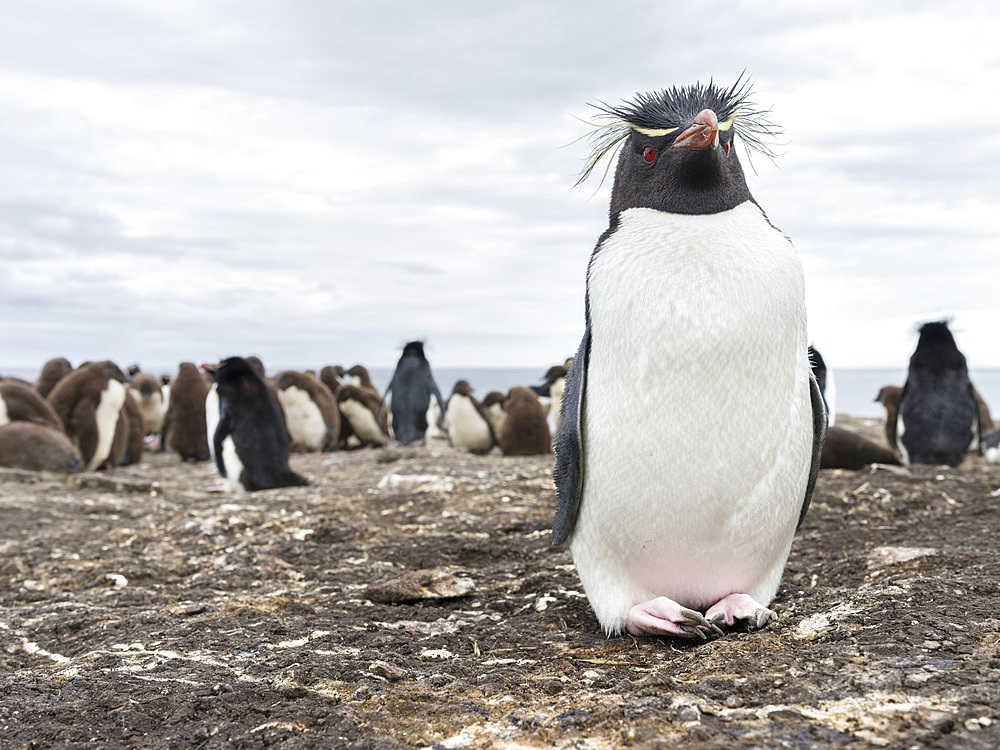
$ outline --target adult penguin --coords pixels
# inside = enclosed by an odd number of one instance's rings
[[[47,399],[61,419],[67,435],[79,450],[86,470],[91,471],[100,468],[110,468],[118,464],[118,457],[110,460],[121,409],[124,405],[126,397],[125,375],[117,365],[110,361],[86,363],[60,380],[50,392]]]
[[[414,341],[406,344],[387,388],[385,398],[391,400],[392,426],[397,442],[404,446],[422,440],[428,427],[427,413],[433,396],[437,403],[442,415],[445,411],[444,401],[434,379],[421,341]]]
[[[789,239],[774,227],[751,196],[733,146],[738,138],[763,150],[759,137],[775,129],[749,101],[749,85],[739,81],[728,90],[709,83],[639,95],[631,102],[598,108],[606,121],[581,181],[610,150],[620,147],[607,228],[588,262],[584,336],[568,373],[557,443],[555,476],[559,500],[553,527],[553,543],[569,541],[574,561],[597,618],[607,632],[704,637],[742,620],[757,628],[776,616],[768,607],[777,589],[796,529],[806,513],[818,472],[827,416],[808,359],[803,269]]]
[[[978,437],[978,410],[965,358],[958,348],[946,321],[927,322],[920,327],[918,343],[909,363],[907,378],[900,397],[896,430],[897,443],[906,464],[941,464],[958,467],[974,439]]]
[[[306,486],[309,482],[289,467],[289,441],[283,418],[269,393],[267,385],[246,360],[239,357],[230,357],[214,366],[205,364],[201,366],[214,375],[219,407],[219,421],[212,437],[216,465],[225,482],[228,491],[238,493],[289,486]]]

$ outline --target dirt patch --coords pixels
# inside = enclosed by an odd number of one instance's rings
[[[960,468],[824,470],[774,604],[781,621],[758,632],[733,632],[707,643],[603,637],[565,549],[548,545],[555,498],[550,458],[477,457],[434,446],[388,454],[375,450],[292,456],[293,465],[313,486],[235,496],[209,492],[217,477],[207,464],[183,464],[172,454],[146,454],[143,464],[102,476],[48,477],[16,471],[0,474],[0,734],[3,747],[66,747],[93,743],[118,747],[615,747],[619,746],[804,747],[831,745],[996,748],[1000,743],[1000,467],[971,456]],[[852,424],[877,435],[877,426],[852,419]]]

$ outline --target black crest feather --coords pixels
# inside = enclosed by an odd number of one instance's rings
[[[749,100],[753,93],[751,81],[742,74],[728,90],[715,85],[711,79],[707,85],[699,83],[682,88],[674,87],[654,92],[638,93],[633,101],[614,106],[605,103],[591,104],[598,112],[594,119],[598,122],[583,121],[594,128],[582,137],[591,140],[592,150],[576,184],[584,182],[602,160],[609,156],[602,180],[602,185],[613,160],[613,156],[633,130],[671,130],[684,128],[697,113],[706,108],[714,110],[721,124],[731,121],[730,127],[743,143],[749,156],[752,150],[773,159],[776,155],[766,141],[780,135],[781,129],[768,119],[769,110],[760,109]]]

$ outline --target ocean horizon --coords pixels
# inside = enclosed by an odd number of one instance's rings
[[[881,405],[874,400],[883,385],[903,385],[906,377],[906,367],[896,368],[833,368],[834,407],[835,413],[861,418],[882,418]],[[492,390],[504,392],[517,385],[529,386],[542,384],[548,365],[536,368],[526,367],[436,367],[432,366],[432,372],[443,397],[447,398],[457,380],[466,379],[473,388],[475,395],[481,399]],[[996,418],[1000,418],[1000,368],[980,368],[970,370],[970,378]],[[369,373],[375,385],[383,394],[393,373],[393,367],[369,367]],[[41,369],[41,364],[36,368],[20,367],[0,368],[0,374],[19,377],[31,381],[37,379]],[[149,366],[142,369],[158,374],[176,374],[176,366]],[[306,369],[290,367],[268,368],[269,375],[284,369]]]

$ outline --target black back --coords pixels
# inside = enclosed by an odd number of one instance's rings
[[[827,413],[829,413],[829,406],[826,395],[827,367],[823,358],[819,351],[813,346],[809,344],[808,352],[813,374],[817,382]]]
[[[958,348],[946,321],[922,324],[916,349],[910,359],[907,377],[900,400],[899,413],[904,425],[904,433],[899,439],[911,463],[957,465],[961,463],[978,427],[977,408],[965,358]]]
[[[432,375],[430,365],[424,353],[422,341],[406,343],[386,392],[386,398],[391,394],[392,425],[396,440],[403,446],[423,439],[427,428],[426,416],[432,394],[437,400],[443,415],[445,409],[444,401]]]
[[[223,476],[227,476],[222,454],[223,439],[232,437],[237,453],[244,468],[239,481],[249,491],[288,486],[304,486],[309,482],[289,468],[288,435],[282,418],[270,396],[263,380],[244,358],[231,357],[220,363],[214,372],[219,402],[219,421],[213,440],[217,467]]]

